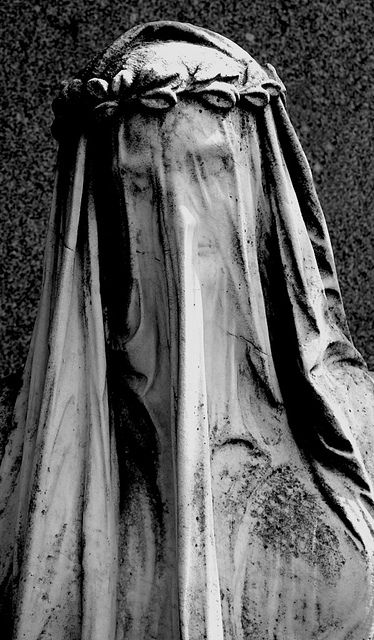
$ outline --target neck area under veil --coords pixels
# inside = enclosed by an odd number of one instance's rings
[[[243,640],[247,637],[301,637],[304,632],[315,633],[313,615],[302,623],[261,618],[266,598],[248,584],[248,576],[259,572],[289,600],[287,576],[279,577],[279,549],[265,552],[264,507],[278,494],[290,505],[295,495],[307,506],[300,526],[309,538],[306,510],[317,514],[326,543],[365,558],[369,576],[360,593],[361,605],[336,614],[347,633],[360,623],[363,635],[372,627],[373,605],[368,584],[373,574],[373,386],[361,356],[353,346],[347,328],[328,234],[307,161],[286,112],[284,87],[272,66],[262,68],[241,47],[207,30],[179,23],[159,22],[133,28],[96,59],[74,80],[65,84],[55,103],[54,133],[59,141],[56,183],[46,248],[41,300],[15,414],[16,425],[2,461],[2,574],[14,615],[13,637],[97,640]],[[345,579],[344,570],[336,559],[336,574]],[[298,546],[300,563],[309,561]]]

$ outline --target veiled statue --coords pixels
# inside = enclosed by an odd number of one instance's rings
[[[286,112],[284,87],[271,64],[263,67],[235,43],[206,29],[175,22],[155,22],[133,28],[92,61],[76,78],[65,84],[54,105],[53,133],[59,141],[56,182],[46,248],[41,298],[22,383],[13,410],[11,393],[3,390],[0,504],[0,593],[2,638],[17,640],[365,640],[374,639],[374,389],[364,361],[352,343],[345,318],[328,234],[307,161]]]

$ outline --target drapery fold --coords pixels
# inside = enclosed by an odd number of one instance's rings
[[[113,637],[115,632],[117,545],[116,518],[116,453],[109,427],[104,333],[100,295],[96,219],[86,159],[86,141],[84,137],[62,151],[46,251],[42,296],[29,355],[15,412],[16,430],[3,460],[13,463],[20,458],[19,477],[12,498],[17,504],[11,524],[17,530],[13,574],[14,638],[35,637],[47,632],[50,637],[92,638]]]
[[[373,394],[373,383],[362,358],[352,344],[347,326],[330,243],[326,225],[314,187],[308,164],[282,103],[277,101],[274,117],[267,113],[266,153],[269,163],[271,200],[277,229],[280,256],[293,324],[295,328],[294,342],[298,352],[292,356],[299,362],[299,372],[295,372],[295,385],[299,384],[297,378],[303,378],[300,388],[303,399],[308,398],[315,423],[309,426],[310,433],[300,436],[311,450],[308,456],[327,499],[333,503],[354,535],[359,539],[360,535],[354,524],[354,517],[348,517],[343,506],[335,500],[339,493],[334,485],[333,474],[343,473],[346,483],[350,481],[355,503],[360,503],[369,527],[367,535],[370,540],[373,523],[373,476],[368,474],[367,463],[372,470],[367,447],[373,443],[372,426],[374,419],[374,407],[364,403],[368,393]],[[362,382],[363,408],[360,419],[355,425],[357,431],[354,438],[351,427],[352,397],[350,391],[352,369]],[[290,414],[304,411],[291,399]],[[295,175],[297,184],[294,189],[291,175]],[[345,393],[341,387],[345,375],[346,381]],[[279,140],[285,143],[283,152]],[[362,436],[367,444],[363,447]]]

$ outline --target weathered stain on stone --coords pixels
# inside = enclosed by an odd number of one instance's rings
[[[340,576],[341,570],[345,562],[344,557],[341,553],[339,539],[331,527],[326,522],[326,516],[317,500],[316,496],[307,491],[304,484],[297,478],[297,470],[289,466],[285,466],[274,471],[266,480],[257,495],[253,495],[253,502],[250,508],[252,517],[256,520],[252,531],[261,538],[265,548],[270,547],[278,551],[287,563],[291,557],[304,559],[311,567],[317,566],[319,570],[328,584],[335,584]]]

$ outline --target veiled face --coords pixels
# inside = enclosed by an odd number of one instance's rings
[[[159,250],[158,241],[161,227],[172,245],[170,249],[178,263],[178,256],[187,255],[202,287],[208,287],[217,272],[224,269],[237,282],[249,256],[248,245],[253,245],[260,185],[260,159],[253,116],[237,109],[225,113],[205,108],[196,101],[180,103],[169,112],[161,114],[138,113],[123,121],[119,133],[118,160],[128,212],[131,210],[130,226],[134,227],[138,254],[148,258]]]
[[[134,255],[143,275],[149,270],[148,278],[155,275],[150,265],[156,261],[165,262],[165,252],[169,254],[173,267],[173,289],[181,290],[186,271],[192,274],[196,282],[191,282],[192,288],[200,290],[204,305],[213,301],[225,308],[231,295],[233,305],[232,314],[246,316],[247,310],[249,261],[256,262],[255,241],[258,209],[261,196],[261,163],[254,114],[238,108],[228,108],[226,93],[242,86],[247,72],[242,63],[215,49],[182,42],[177,44],[169,42],[141,46],[130,53],[125,65],[129,96],[135,92],[153,104],[154,110],[141,108],[124,116],[119,129],[118,146],[118,166],[121,176]],[[178,103],[167,111],[161,109],[165,99],[164,89],[179,95]],[[206,299],[205,294],[213,288],[215,292]],[[215,104],[204,105],[204,97]]]
[[[265,219],[261,175],[261,159],[254,115],[237,108],[227,111],[208,109],[195,100],[181,101],[172,109],[161,114],[142,111],[123,118],[118,133],[118,163],[129,230],[133,286],[128,318],[130,339],[128,346],[134,368],[150,378],[151,360],[160,362],[160,349],[154,343],[168,344],[180,336],[180,327],[188,316],[193,335],[204,343],[206,368],[211,371],[209,379],[216,378],[217,361],[224,373],[228,359],[234,358],[237,367],[244,361],[249,344],[256,345],[253,360],[258,360],[258,354],[269,352],[267,329],[258,265],[257,240]]]

